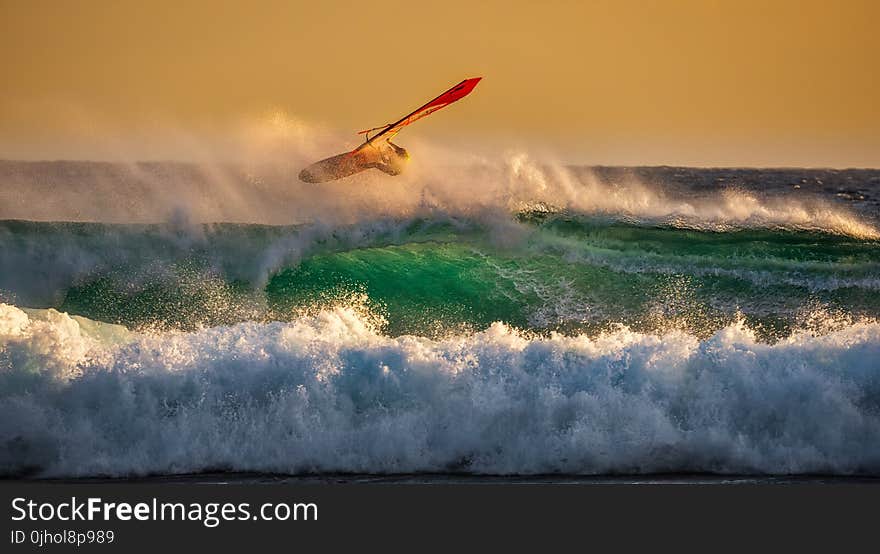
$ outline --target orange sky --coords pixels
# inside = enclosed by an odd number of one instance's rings
[[[734,1],[416,2],[221,2],[99,1],[57,2],[0,0],[0,54],[3,77],[0,89],[0,158],[113,158],[115,144],[125,144],[128,155],[143,158],[188,158],[187,149],[165,138],[171,128],[210,138],[244,118],[281,110],[294,117],[348,132],[388,122],[467,76],[485,76],[474,95],[421,122],[398,138],[403,145],[414,133],[424,139],[495,148],[533,148],[571,162],[605,164],[770,165],[880,167],[880,2]]]

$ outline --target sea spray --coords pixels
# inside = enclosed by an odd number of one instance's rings
[[[0,201],[0,219],[15,219],[120,223],[157,223],[180,219],[181,213],[195,223],[230,222],[280,225],[320,223],[333,227],[386,218],[431,217],[437,213],[462,218],[488,218],[504,222],[504,216],[540,205],[587,216],[601,215],[633,222],[719,231],[756,227],[811,230],[876,240],[880,235],[875,221],[868,221],[855,209],[862,205],[877,209],[875,192],[859,193],[860,202],[841,203],[836,195],[828,195],[826,189],[793,191],[789,181],[794,177],[784,170],[768,170],[749,179],[704,183],[654,183],[631,172],[618,174],[539,161],[523,152],[513,152],[485,159],[461,152],[450,159],[469,160],[468,164],[446,162],[427,144],[428,155],[413,161],[412,171],[390,180],[381,173],[368,171],[351,178],[318,186],[300,182],[296,177],[299,167],[286,160],[272,163],[189,163],[159,162],[124,164],[89,162],[28,162],[0,161]],[[875,187],[879,177],[859,171],[801,170],[817,180],[838,183],[833,190],[850,191],[856,177]],[[735,170],[703,170],[708,174],[738,175]],[[667,168],[646,168],[648,174],[656,173]]]

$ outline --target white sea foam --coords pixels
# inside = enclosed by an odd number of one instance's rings
[[[744,323],[732,324],[705,341],[676,330],[655,336],[621,328],[596,336],[529,337],[498,322],[482,332],[434,340],[412,336],[392,338],[377,332],[373,319],[356,305],[324,310],[286,323],[247,323],[186,333],[136,334],[51,311],[27,312],[8,304],[0,306],[0,471],[11,474],[35,468],[42,475],[115,475],[186,472],[214,469],[293,472],[376,472],[463,471],[483,473],[712,471],[723,472],[880,472],[880,324],[870,321],[837,324],[816,335],[804,331],[773,345],[761,343]]]

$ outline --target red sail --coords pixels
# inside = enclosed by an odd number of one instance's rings
[[[370,143],[381,137],[389,141],[395,135],[404,127],[462,98],[470,93],[482,78],[478,77],[465,80],[451,88],[439,96],[402,118],[396,122],[389,125],[382,131],[368,141]]]

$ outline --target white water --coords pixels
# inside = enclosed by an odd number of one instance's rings
[[[413,336],[390,338],[376,332],[374,317],[354,305],[303,316],[290,323],[247,323],[186,333],[140,334],[51,311],[24,311],[8,304],[0,307],[0,473],[15,473],[35,468],[42,475],[119,475],[212,470],[398,472],[461,470],[482,473],[582,473],[688,471],[798,473],[802,472],[880,472],[880,324],[871,321],[830,323],[819,336],[802,332],[773,345],[760,343],[742,322],[728,326],[705,341],[675,330],[661,335],[640,334],[623,328],[597,336],[530,338],[499,323],[482,332],[435,341]]]

